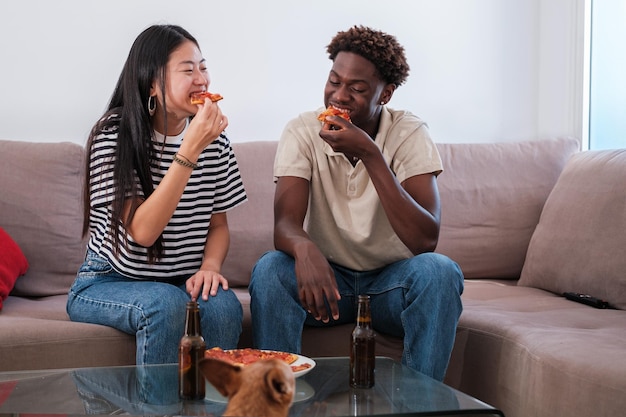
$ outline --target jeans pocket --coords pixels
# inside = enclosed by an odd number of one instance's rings
[[[104,258],[98,255],[94,251],[89,250],[86,255],[85,260],[81,266],[78,271],[78,277],[82,277],[84,278],[97,276],[109,274],[113,271],[113,268],[109,262]]]
[[[84,261],[78,270],[77,275],[69,291],[68,306],[74,298],[74,297],[96,283],[102,282],[116,273],[110,263],[104,258],[96,254],[95,252],[88,250]]]

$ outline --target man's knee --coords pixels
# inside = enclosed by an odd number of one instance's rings
[[[413,260],[418,271],[425,271],[430,274],[434,281],[439,283],[442,286],[449,286],[456,289],[460,295],[463,291],[463,286],[464,279],[463,274],[458,264],[448,257],[442,254],[431,252],[416,255]]]
[[[269,269],[275,268],[277,264],[281,263],[284,256],[286,256],[283,252],[279,251],[268,251],[261,256],[257,261],[254,266],[252,272],[254,275],[255,273],[259,274]]]
[[[262,255],[253,267],[251,274],[251,280],[248,288],[252,291],[258,282],[259,288],[267,288],[273,284],[271,283],[278,280],[281,271],[284,271],[289,268],[293,269],[293,259],[288,255],[280,251],[269,251]]]

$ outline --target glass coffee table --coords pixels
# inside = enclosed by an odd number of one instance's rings
[[[180,401],[177,395],[177,364],[161,365],[89,368],[0,373],[0,416],[25,414],[104,415],[116,414],[161,416],[172,415],[221,415],[226,407],[226,399],[219,395],[208,382],[205,401]],[[353,389],[348,386],[349,364],[348,358],[315,358],[316,366],[309,372],[296,379],[296,394],[290,412],[290,416],[352,416],[357,415],[454,416],[505,416],[499,410],[387,358],[377,357],[376,361],[375,386],[370,389]]]

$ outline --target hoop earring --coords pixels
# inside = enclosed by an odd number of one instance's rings
[[[156,101],[154,96],[150,96],[149,95],[147,108],[150,116],[154,116],[154,115],[156,111]]]

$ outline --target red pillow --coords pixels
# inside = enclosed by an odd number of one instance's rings
[[[19,276],[25,274],[28,268],[28,263],[24,255],[19,247],[11,237],[0,226],[0,311],[2,308],[3,302],[8,296],[14,286],[15,282]]]

